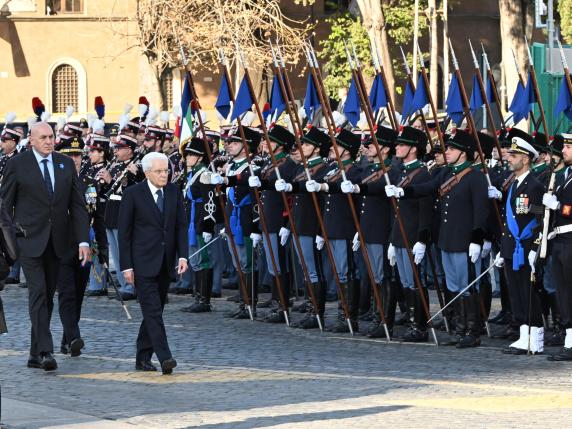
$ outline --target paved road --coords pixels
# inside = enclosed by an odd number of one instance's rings
[[[79,359],[56,354],[60,368],[52,373],[26,368],[29,333],[26,290],[9,285],[2,294],[11,333],[0,337],[0,376],[3,428],[63,427],[68,428],[182,428],[191,427],[232,429],[249,428],[372,428],[397,426],[401,428],[492,427],[570,427],[572,420],[572,364],[548,362],[544,356],[522,357],[506,356],[499,351],[506,343],[487,339],[479,349],[465,350],[427,344],[420,345],[390,344],[364,337],[305,331],[257,322],[227,320],[222,315],[233,305],[222,299],[215,300],[214,313],[192,315],[178,311],[192,299],[186,296],[172,297],[165,316],[170,344],[179,364],[173,376],[134,372],[134,342],[140,320],[140,310],[135,302],[128,303],[135,320],[127,322],[119,304],[106,298],[87,298],[81,325],[87,348]],[[52,323],[55,341],[61,338],[61,326],[57,317]],[[333,316],[335,304],[329,304],[329,314]]]

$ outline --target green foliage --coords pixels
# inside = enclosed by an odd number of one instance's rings
[[[558,11],[560,15],[561,32],[565,42],[571,44],[572,44],[572,0],[558,0]]]
[[[327,19],[327,22],[331,24],[331,31],[327,39],[319,42],[321,49],[318,53],[319,58],[323,60],[322,62],[326,77],[324,83],[329,96],[335,99],[339,99],[338,94],[339,89],[349,87],[349,83],[351,78],[351,73],[346,54],[344,45],[344,41],[348,42],[348,47],[351,51],[350,39],[354,43],[357,55],[361,64],[362,70],[364,77],[369,77],[373,76],[373,68],[371,64],[371,58],[368,35],[362,24],[351,15],[346,14],[341,16]]]
[[[406,44],[413,39],[414,31],[414,0],[401,0],[394,1],[389,5],[384,3],[383,8],[388,34],[396,44]],[[427,21],[423,12],[428,6],[427,0],[421,0],[419,3],[419,28],[420,36],[427,27]]]

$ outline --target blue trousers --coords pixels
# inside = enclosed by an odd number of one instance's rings
[[[383,244],[370,243],[366,243],[367,252],[369,257],[370,262],[376,284],[382,284],[384,277],[384,248]],[[367,277],[367,270],[366,275]]]
[[[111,259],[113,262],[117,275],[117,279],[120,285],[120,292],[125,293],[130,293],[135,294],[135,287],[131,284],[126,283],[122,273],[120,271],[120,265],[118,241],[118,229],[106,229],[106,233],[110,252]]]
[[[409,289],[415,289],[415,285],[414,276],[410,261],[408,255],[407,249],[402,247],[395,247],[396,259],[396,263],[398,270],[402,286]],[[418,270],[424,262],[423,259],[418,266]],[[421,279],[422,277],[420,272]]]
[[[243,237],[244,241],[244,245],[236,245],[237,252],[241,270],[244,274],[248,274],[252,273],[253,269],[252,246],[252,240],[248,237]],[[237,268],[237,262],[233,253],[232,248],[230,244],[230,240],[228,240],[229,252],[230,250],[233,265]]]
[[[306,264],[311,283],[317,283],[319,280],[318,272],[316,266],[314,250],[314,236],[299,236],[299,240],[303,258]],[[294,247],[299,259],[300,257],[297,246]]]
[[[107,289],[106,275],[103,266],[99,262],[98,258],[94,257],[92,260],[90,274],[89,279],[88,290],[94,291],[97,290]]]
[[[458,293],[462,290],[467,287],[469,283],[481,273],[481,260],[480,256],[476,263],[471,263],[467,252],[451,252],[441,251],[444,271],[445,271],[446,282],[448,290],[454,293]],[[478,281],[474,288],[478,291],[479,287]],[[464,295],[467,296],[470,294],[470,290],[467,290]]]
[[[348,269],[349,263],[348,259],[350,256],[348,253],[348,244],[347,240],[335,239],[330,239],[329,243],[333,256],[336,267],[335,268],[337,272],[339,279],[341,283],[346,283],[348,280]]]
[[[282,272],[288,271],[281,265],[285,265],[283,258],[279,257],[282,252],[279,248],[278,235],[277,233],[269,233],[268,235],[271,245],[272,252],[278,271],[278,275]],[[263,245],[266,256],[266,262],[268,271],[272,277],[276,276],[274,269],[270,252],[270,247],[265,235],[263,233]]]

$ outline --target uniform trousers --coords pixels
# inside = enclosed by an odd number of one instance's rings
[[[58,306],[60,319],[63,327],[63,333],[62,344],[68,344],[73,340],[80,337],[79,321],[81,316],[81,310],[86,287],[89,279],[91,264],[87,263],[83,267],[76,255],[62,259],[59,269],[57,291],[58,289]]]
[[[531,269],[527,261],[516,272],[512,267],[512,259],[505,259],[505,263],[504,267],[508,283],[508,287],[512,311],[515,322],[519,325],[525,324],[537,327],[543,327],[542,308],[539,290],[535,285],[531,285]],[[570,265],[570,258],[567,263]]]
[[[442,250],[441,252],[443,267],[445,275],[447,289],[451,292],[457,294],[461,292],[472,281],[481,274],[481,258],[479,257],[475,263],[471,262],[467,252],[447,252]],[[474,286],[475,291],[479,291],[479,281]],[[466,290],[463,296],[467,296],[470,294],[470,290]]]
[[[572,234],[566,234],[567,242],[560,241],[555,241],[552,245],[552,275],[554,283],[556,287],[557,300],[561,315],[561,321],[564,328],[568,329],[572,328]]]
[[[302,256],[306,264],[311,283],[315,283],[319,282],[319,278],[318,271],[316,264],[317,257],[316,252],[318,252],[314,245],[314,236],[306,236],[300,235],[299,239]],[[300,254],[298,247],[294,245],[295,250],[299,259],[301,259]]]
[[[366,243],[367,251],[376,284],[382,284],[384,277],[384,245],[376,243]],[[366,270],[365,277],[368,277]]]
[[[126,283],[124,278],[122,274],[119,270],[119,257],[118,234],[118,229],[106,229],[106,233],[111,257],[113,261],[117,274],[117,279],[120,285],[120,292],[124,293],[128,293],[135,294],[135,289],[133,285]]]

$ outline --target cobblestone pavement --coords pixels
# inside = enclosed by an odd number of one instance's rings
[[[57,354],[59,369],[52,373],[26,368],[29,333],[26,290],[9,285],[2,294],[10,332],[0,338],[0,381],[2,397],[1,426],[8,428],[64,427],[69,428],[258,428],[371,428],[396,426],[433,428],[460,427],[485,428],[545,426],[549,420],[552,427],[569,427],[572,421],[572,364],[548,362],[544,356],[505,356],[500,351],[507,342],[485,339],[479,349],[464,350],[428,344],[410,345],[368,339],[362,335],[351,336],[293,329],[284,326],[223,318],[224,312],[235,305],[217,298],[214,313],[190,314],[177,311],[193,299],[187,296],[172,296],[165,313],[169,341],[179,365],[172,376],[134,372],[134,344],[140,319],[139,305],[131,300],[128,304],[134,319],[128,322],[119,304],[106,298],[86,298],[81,326],[86,347],[80,359]],[[55,343],[61,338],[61,326],[56,316],[52,323]],[[334,303],[327,306],[330,317],[336,313]]]

